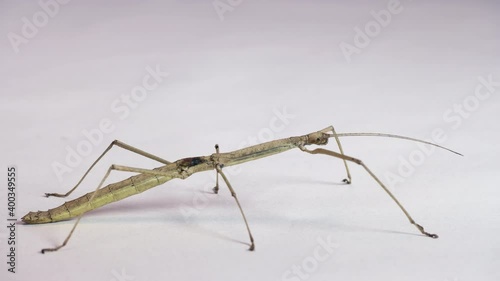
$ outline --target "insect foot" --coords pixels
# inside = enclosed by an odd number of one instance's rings
[[[434,239],[436,239],[440,237],[436,234],[432,234],[425,231],[423,227],[416,223],[413,224],[418,228],[421,233],[425,235]]]

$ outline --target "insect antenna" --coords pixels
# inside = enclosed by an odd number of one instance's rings
[[[382,133],[337,133],[336,135],[339,137],[361,136],[382,137],[395,138],[413,141],[422,143],[434,146],[448,151],[458,155],[463,156],[464,155],[460,153],[440,145],[426,141],[409,137],[398,135]],[[335,135],[330,133],[330,137],[334,137]]]

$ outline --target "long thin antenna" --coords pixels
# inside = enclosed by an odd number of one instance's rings
[[[366,136],[385,137],[403,139],[422,143],[434,146],[448,151],[458,155],[463,156],[461,153],[455,151],[437,144],[422,140],[404,136],[391,134],[381,133],[339,133],[335,135],[339,136],[337,137],[356,136]],[[331,136],[334,137],[333,133]]]

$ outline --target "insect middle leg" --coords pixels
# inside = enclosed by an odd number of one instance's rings
[[[219,188],[219,173],[217,169],[215,170],[216,174],[216,184],[214,188],[213,189],[214,193],[217,194],[218,194]],[[218,155],[219,151],[219,145],[217,144],[215,146],[216,152]]]
[[[130,145],[124,143],[118,140],[114,140],[105,150],[93,163],[74,187],[64,194],[54,193],[45,193],[46,197],[54,196],[55,197],[66,197],[70,195],[81,183],[91,170],[102,158],[108,151],[110,151],[113,146],[116,146],[148,158],[159,162],[165,164],[170,164],[170,162],[157,156],[144,151]]]
[[[243,211],[240,203],[237,197],[236,193],[232,187],[224,173],[222,172],[222,168],[220,165],[216,165],[216,170],[222,177],[230,191],[238,206],[244,220],[249,236],[251,243],[249,250],[252,251],[256,248],[255,247],[254,239],[251,233],[247,220]]]
[[[171,174],[158,171],[154,170],[144,169],[131,167],[116,165],[111,165],[108,169],[105,175],[89,199],[87,203],[90,207],[92,202],[96,195],[98,190],[100,189],[107,178],[113,170],[118,171],[132,172],[162,176],[166,176],[171,177]],[[63,242],[63,243],[56,247],[50,248],[45,248],[41,250],[41,253],[56,251],[65,246],[68,242],[75,230],[81,219],[85,213],[85,212],[78,216],[76,221],[73,226],[71,230]]]

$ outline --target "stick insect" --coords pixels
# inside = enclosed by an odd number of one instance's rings
[[[372,136],[398,138],[432,145],[462,156],[462,154],[436,144],[421,140],[398,135],[377,133],[336,133],[332,125],[326,128],[309,134],[281,139],[259,144],[231,152],[221,153],[218,145],[215,145],[216,152],[208,156],[190,157],[171,162],[117,140],[113,141],[93,163],[74,187],[65,194],[53,193],[46,193],[46,197],[67,197],[78,187],[96,164],[112,147],[116,146],[159,162],[165,165],[152,169],[146,169],[117,165],[111,165],[95,190],[71,201],[66,202],[60,206],[46,211],[30,212],[21,219],[28,224],[35,224],[55,222],[77,217],[74,225],[62,244],[56,247],[42,249],[41,253],[56,251],[65,246],[71,237],[84,214],[95,209],[145,191],[175,178],[184,179],[195,173],[206,171],[215,170],[216,174],[216,182],[213,190],[215,194],[219,192],[219,176],[222,178],[235,200],[244,221],[250,240],[250,246],[249,250],[254,251],[255,243],[247,220],[235,191],[223,171],[224,167],[235,165],[273,155],[296,148],[310,154],[322,154],[341,159],[344,164],[347,177],[342,181],[346,184],[350,184],[352,180],[347,162],[351,162],[362,166],[366,171],[391,198],[403,212],[411,224],[415,226],[423,235],[433,238],[438,238],[438,235],[426,232],[422,226],[416,223],[409,213],[375,174],[359,159],[344,154],[339,138],[350,136]],[[138,173],[138,174],[122,181],[102,187],[111,171],[120,171]],[[321,148],[310,150],[305,146],[314,145],[327,145],[329,138],[334,138],[340,151],[338,152]]]

